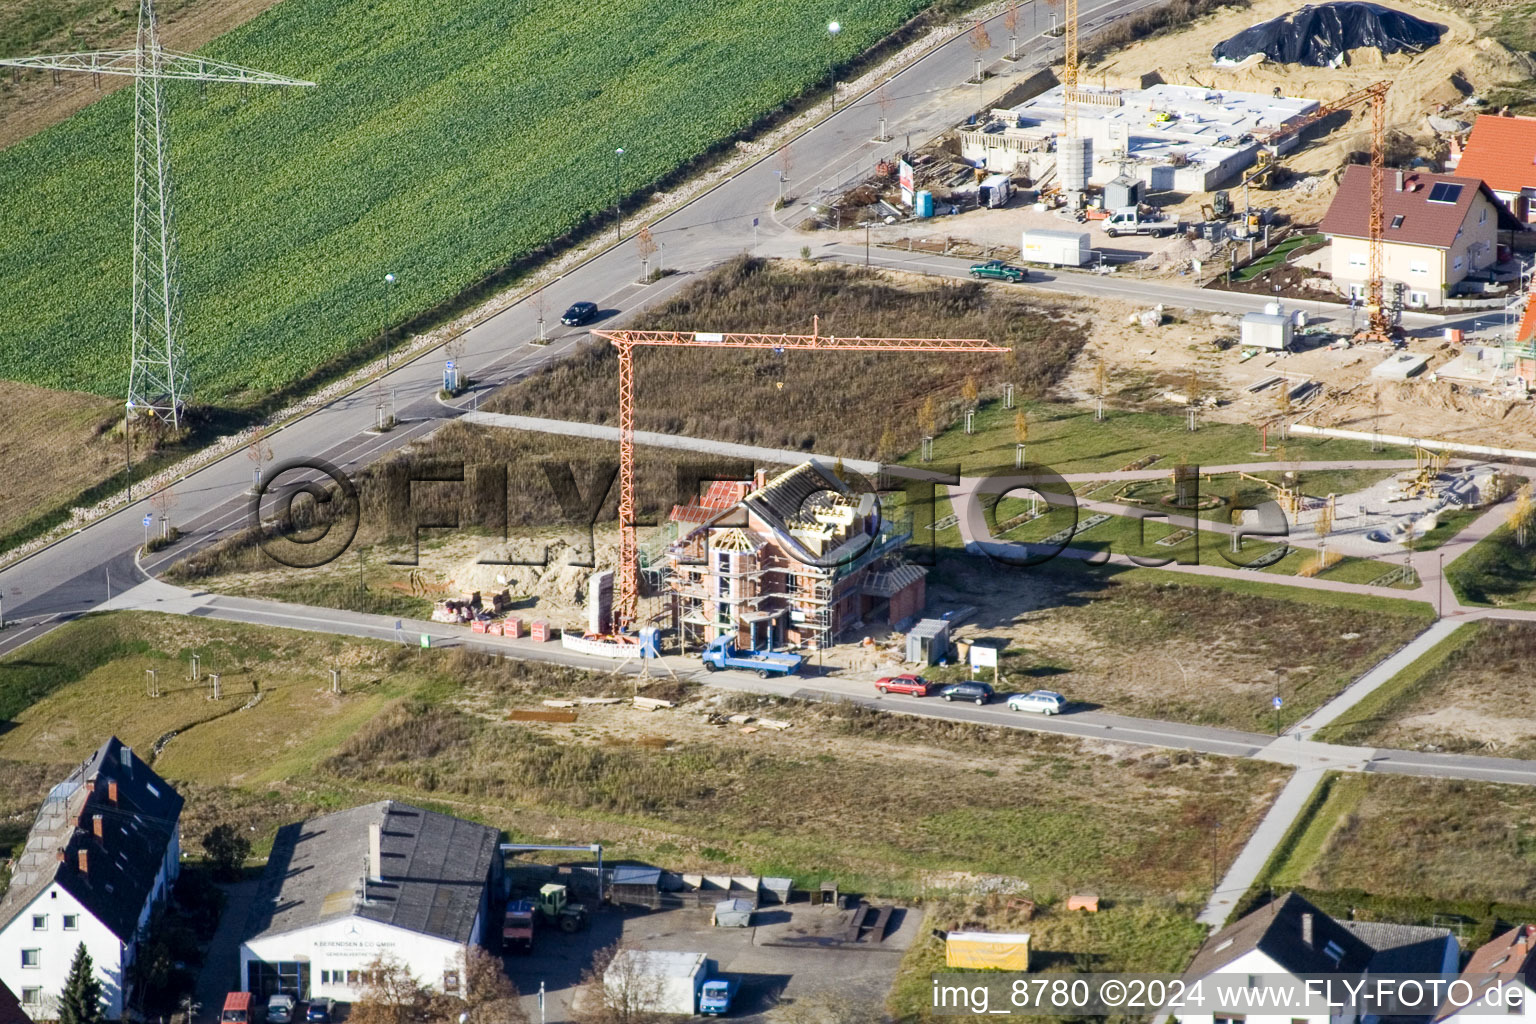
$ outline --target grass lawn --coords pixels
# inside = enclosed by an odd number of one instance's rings
[[[1536,623],[1489,621],[1466,623],[1319,734],[1330,741],[1411,749],[1434,749],[1528,759],[1536,756],[1536,725],[1527,712],[1526,667],[1536,652]]]
[[[827,77],[829,60],[846,63],[924,7],[920,0],[848,0],[835,11],[842,30],[829,44],[824,3],[790,0],[769,6],[738,0],[710,4],[707,20],[668,0],[633,0],[623,6],[466,0],[446,12],[406,0],[287,0],[207,45],[204,55],[319,83],[309,90],[172,87],[168,90],[185,332],[197,401],[264,407],[318,370],[344,364],[389,321],[402,321],[451,302],[545,245],[612,211],[617,195],[641,194]],[[132,135],[133,91],[122,89],[65,122],[0,153],[0,236],[8,241],[0,255],[0,363],[10,379],[119,397],[123,387],[130,267],[127,173]],[[382,282],[387,270],[399,279],[389,295]]]
[[[1536,608],[1536,542],[1528,540],[1526,547],[1518,546],[1514,533],[1506,526],[1502,525],[1445,568],[1446,577],[1460,601],[1465,604],[1523,609]]]
[[[45,787],[48,766],[81,758],[114,730],[189,794],[188,816],[201,828],[222,817],[250,815],[264,844],[283,818],[390,796],[497,824],[514,836],[583,836],[607,845],[609,856],[640,858],[681,870],[731,870],[814,879],[836,876],[846,891],[939,902],[945,913],[968,914],[966,897],[982,876],[998,876],[1042,902],[1041,947],[1059,957],[1116,955],[1115,965],[1161,970],[1174,966],[1200,934],[1191,919],[1211,886],[1212,868],[1231,859],[1276,792],[1286,770],[1270,764],[1078,742],[1069,738],[888,715],[846,705],[813,705],[734,693],[712,703],[696,687],[657,679],[647,691],[680,702],[674,711],[645,715],[622,705],[583,707],[574,725],[531,725],[508,721],[508,708],[539,707],[544,696],[627,695],[633,682],[551,666],[171,616],[111,614],[67,625],[25,656],[0,660],[6,694],[34,694],[12,700],[11,728],[0,735],[0,767],[15,814],[30,816]],[[745,733],[711,724],[712,712],[770,714],[794,723],[789,731]],[[1083,887],[1102,893],[1108,910],[1097,917],[1056,916],[1052,906]],[[222,670],[227,697],[217,705],[185,676],[191,653],[200,652],[203,673]],[[143,695],[144,668],[158,668],[164,697]],[[326,668],[341,665],[344,693],[329,694]],[[945,764],[943,785],[911,784]],[[1208,822],[1228,823],[1213,851]],[[76,670],[59,675],[72,655]]]
[[[1298,889],[1330,912],[1354,913],[1358,918],[1453,926],[1461,935],[1463,948],[1472,948],[1501,922],[1518,922],[1536,915],[1536,788],[1376,774],[1338,774],[1328,776],[1249,894]]]
[[[1028,459],[1062,474],[1121,470],[1146,455],[1160,455],[1161,459],[1148,468],[1171,469],[1180,462],[1207,465],[1262,462],[1273,458],[1278,472],[1291,462],[1356,459],[1375,460],[1409,458],[1412,453],[1392,448],[1372,453],[1369,442],[1296,436],[1262,454],[1258,430],[1251,426],[1210,423],[1191,433],[1182,414],[1111,410],[1104,421],[1095,421],[1093,409],[1042,401],[1019,403],[1029,416]],[[1006,410],[1000,401],[983,402],[974,422],[975,433],[966,436],[962,427],[954,427],[934,438],[933,464],[959,465],[964,475],[1013,472],[1015,439],[1014,410]],[[918,452],[902,457],[903,464],[922,465]],[[1312,494],[1314,486],[1309,483],[1303,488]]]
[[[1323,241],[1324,236],[1317,234],[1305,234],[1290,237],[1279,243],[1270,251],[1242,269],[1235,275],[1237,280],[1246,282],[1284,263],[1291,252],[1305,245]]]

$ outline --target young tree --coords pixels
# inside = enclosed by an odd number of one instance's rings
[[[975,80],[979,87],[984,80],[983,65],[983,55],[992,45],[992,40],[983,23],[978,20],[969,34],[971,45],[975,54]]]
[[[888,423],[883,429],[877,445],[877,459],[882,462],[887,462],[895,459],[898,454],[896,437]]]
[[[919,423],[926,436],[934,436],[937,432],[937,414],[933,396],[930,394],[925,397],[919,413]]]
[[[1524,548],[1527,543],[1527,535],[1533,519],[1536,515],[1536,507],[1532,500],[1532,485],[1528,482],[1517,491],[1514,505],[1508,518],[1508,525],[1515,534],[1519,547]]]
[[[642,264],[642,281],[650,281],[649,262],[659,248],[650,231],[648,226],[641,228],[636,237],[636,253]]]
[[[212,827],[202,837],[202,846],[217,879],[225,881],[235,881],[239,879],[245,859],[249,856],[251,845],[249,840],[234,824],[222,823]]]
[[[974,376],[967,376],[962,385],[962,395],[966,403],[969,407],[974,408],[979,400],[979,388]]]
[[[1014,426],[1017,443],[1024,444],[1028,442],[1029,438],[1029,427],[1027,413],[1021,409],[1016,412],[1014,420]]]
[[[887,86],[883,84],[876,92],[875,97],[880,113],[880,129],[876,141],[883,143],[889,141],[890,137],[887,132],[887,124],[890,111],[894,102],[893,98],[890,94]]]
[[[102,986],[95,976],[93,962],[82,941],[78,946],[61,994],[58,1010],[59,1024],[100,1024],[104,1016],[102,1004]]]
[[[1010,50],[1009,60],[1017,60],[1017,31],[1019,20],[1018,0],[1009,0],[1003,23],[1009,34]]]

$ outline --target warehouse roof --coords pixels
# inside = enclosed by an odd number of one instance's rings
[[[183,804],[181,796],[114,736],[52,789],[37,814],[0,905],[0,927],[10,922],[55,881],[122,941],[132,941],[167,854]]]
[[[1483,180],[1493,189],[1505,192],[1517,192],[1526,187],[1536,187],[1536,117],[1502,117],[1481,114],[1474,122],[1472,131],[1457,167],[1458,174]]]
[[[1403,173],[1386,168],[1383,186],[1383,241],[1448,249],[1455,241],[1477,193],[1485,195],[1495,207],[1499,228],[1518,229],[1521,225],[1479,178],[1416,171]],[[1347,166],[1336,195],[1318,230],[1326,234],[1359,238],[1370,237],[1371,171],[1367,165]]]
[[[284,826],[279,830],[245,929],[245,941],[306,928],[329,920],[354,916],[461,943],[472,939],[473,923],[499,847],[499,832],[492,828],[393,801],[383,801]],[[368,880],[370,825],[381,825],[379,880]]]

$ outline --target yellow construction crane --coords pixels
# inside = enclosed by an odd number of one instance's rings
[[[1064,134],[1068,139],[1076,140],[1078,136],[1077,114],[1078,64],[1078,0],[1065,0],[1064,21],[1064,52],[1063,90]]]

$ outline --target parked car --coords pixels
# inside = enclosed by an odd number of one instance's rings
[[[969,273],[973,278],[989,278],[1003,280],[1018,283],[1025,280],[1027,273],[1024,269],[1007,264],[1000,260],[993,260],[971,266]]]
[[[306,1021],[310,1024],[332,1024],[333,1002],[329,997],[317,997],[310,1002],[306,1015]]]
[[[282,993],[271,995],[267,1002],[266,1021],[270,1024],[292,1024],[294,1012],[297,1002],[294,996]]]
[[[562,314],[561,323],[570,326],[585,324],[596,318],[598,311],[598,306],[594,302],[582,301],[572,305]]]
[[[946,701],[961,700],[972,701],[978,705],[986,704],[992,699],[994,692],[991,685],[977,680],[973,680],[945,686],[940,692],[940,696]]]
[[[1063,695],[1054,691],[1041,689],[1023,694],[1015,694],[1009,697],[1006,703],[1009,710],[1034,712],[1049,715],[1059,714],[1065,707],[1066,701]]]
[[[894,692],[908,694],[920,697],[928,696],[933,686],[920,676],[913,674],[903,674],[897,676],[882,678],[876,682],[876,689],[883,694]]]

